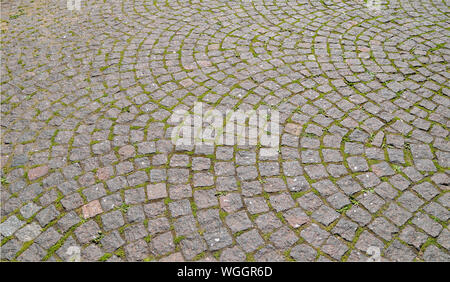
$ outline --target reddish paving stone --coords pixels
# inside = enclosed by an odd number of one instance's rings
[[[157,184],[149,184],[147,187],[147,192],[148,198],[149,200],[153,200],[158,199],[165,198],[168,196],[165,183],[159,183]]]
[[[83,216],[85,219],[90,218],[102,213],[103,211],[101,207],[100,202],[97,200],[95,200],[87,204],[82,207],[82,212]]]
[[[29,170],[28,173],[28,179],[31,181],[35,180],[47,174],[49,170],[49,168],[46,164],[45,166],[36,167]]]

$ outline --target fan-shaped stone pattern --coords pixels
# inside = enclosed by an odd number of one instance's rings
[[[378,247],[383,261],[437,260],[449,261],[448,224],[449,217],[448,174],[450,149],[448,142],[449,103],[448,72],[448,5],[443,1],[383,1],[379,9],[370,8],[362,1],[82,1],[81,11],[68,11],[65,2],[36,1],[12,1],[2,4],[1,120],[2,124],[2,217],[0,225],[2,260],[70,260],[79,247],[81,260],[90,261],[182,260],[259,261],[297,260],[301,261],[332,260],[345,261],[366,260],[374,254],[367,251],[372,247]],[[266,156],[261,146],[174,146],[170,139],[173,124],[168,119],[177,109],[192,110],[195,101],[224,112],[231,109],[270,109],[280,111],[280,145],[277,156]]]

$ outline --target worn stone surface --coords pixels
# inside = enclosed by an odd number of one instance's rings
[[[378,7],[369,6],[369,1],[217,1],[134,0],[130,1],[81,1],[80,11],[68,10],[65,1],[2,1],[1,46],[1,220],[1,261],[64,261],[71,258],[70,252],[79,247],[83,261],[143,261],[217,261],[366,261],[377,247],[384,261],[450,261],[448,227],[450,200],[448,171],[450,162],[449,127],[449,7],[446,1],[415,0],[385,1]],[[179,122],[171,119],[177,110],[193,111],[196,101],[223,114],[230,110],[269,110],[279,112],[280,144],[273,148],[248,143],[248,135],[241,139],[244,144],[173,144],[171,136]]]

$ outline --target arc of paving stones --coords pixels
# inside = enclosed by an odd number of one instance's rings
[[[83,260],[366,260],[369,246],[379,246],[384,260],[432,260],[448,258],[448,202],[447,198],[448,140],[447,63],[445,3],[425,1],[389,1],[380,12],[367,11],[362,2],[308,1],[199,1],[193,4],[182,1],[156,1],[110,2],[107,6],[101,1],[83,2],[83,13],[69,13],[61,3],[44,6],[36,0],[33,7],[18,10],[15,3],[5,9],[14,13],[7,29],[29,24],[35,28],[7,35],[7,62],[2,70],[2,126],[2,174],[2,252],[7,260],[70,260],[69,247],[80,246]],[[169,116],[176,109],[190,109],[197,100],[217,109],[275,109],[281,111],[282,129],[280,155],[276,158],[261,157],[259,149],[245,146],[225,147],[174,147],[170,142]],[[25,18],[28,13],[42,16]],[[31,52],[26,43],[35,45]]]

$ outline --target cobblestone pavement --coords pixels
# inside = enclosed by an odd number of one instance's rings
[[[450,201],[448,168],[450,160],[449,125],[449,3],[443,0],[406,0],[382,2],[380,11],[360,1],[254,0],[154,1],[82,0],[81,10],[68,11],[65,1],[2,1],[1,128],[1,260],[36,261],[77,260],[78,253],[83,261],[192,260],[223,261],[358,261],[377,258],[378,250],[383,261],[450,261],[449,205]],[[217,109],[275,109],[281,112],[281,132],[279,154],[274,157],[261,157],[259,146],[175,146],[171,144],[169,117],[177,109],[191,109],[197,100]]]

